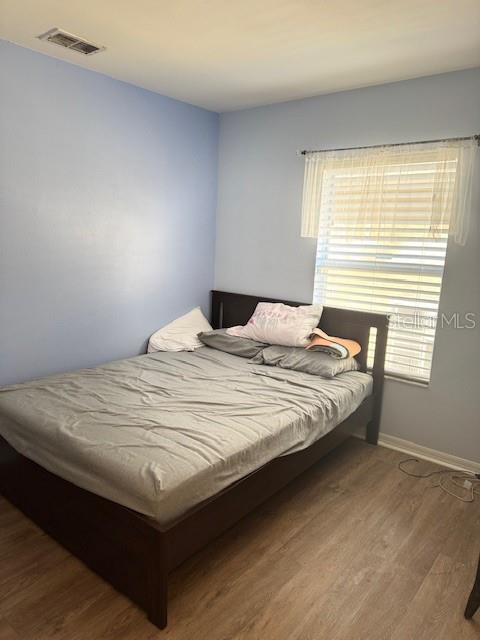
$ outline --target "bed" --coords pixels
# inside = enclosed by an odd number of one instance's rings
[[[0,393],[0,489],[5,496],[78,557],[148,612],[149,619],[161,629],[167,625],[167,573],[347,438],[356,428],[365,427],[368,442],[376,444],[381,406],[384,361],[388,319],[382,315],[325,308],[320,325],[325,331],[355,338],[364,347],[359,357],[360,371],[345,373],[330,380],[293,371],[253,364],[246,359],[206,347],[192,353],[155,353],[14,386]],[[212,295],[212,325],[216,328],[246,323],[258,301],[278,301],[267,298],[215,291]],[[377,332],[372,373],[366,373],[367,346],[372,328]]]

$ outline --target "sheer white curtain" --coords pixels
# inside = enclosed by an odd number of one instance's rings
[[[474,163],[478,146],[473,139],[462,141],[444,141],[437,143],[425,143],[357,149],[342,151],[310,152],[306,154],[302,214],[302,237],[317,237],[322,207],[333,194],[324,193],[329,181],[324,179],[332,174],[339,178],[350,195],[343,201],[341,197],[341,187],[337,179],[335,196],[337,213],[343,207],[351,223],[357,223],[364,234],[366,219],[373,228],[378,228],[386,223],[391,225],[407,211],[421,203],[423,220],[428,217],[430,232],[434,238],[446,228],[457,244],[464,245],[468,236]]]

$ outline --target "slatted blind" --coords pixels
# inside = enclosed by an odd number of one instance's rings
[[[360,168],[324,169],[322,178],[314,293],[314,301],[330,306],[391,314],[385,371],[398,376],[427,382],[430,376],[440,293],[448,238],[448,220],[443,219],[432,231],[432,200],[438,192],[438,180],[442,181],[447,198],[453,191],[456,168],[456,160],[438,163],[430,160],[398,163],[398,159],[383,165],[379,181],[378,169]],[[377,172],[371,181],[369,171]]]

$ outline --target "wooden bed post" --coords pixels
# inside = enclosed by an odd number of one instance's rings
[[[166,628],[167,624],[167,618],[168,578],[167,574],[159,573],[156,582],[157,583],[151,594],[151,605],[148,614],[149,621],[160,629]]]
[[[149,583],[149,591],[150,601],[147,613],[150,621],[160,629],[164,629],[167,625],[168,591],[168,560],[166,552],[166,545],[165,536],[162,532],[155,531],[156,535],[155,545],[156,551],[151,558],[158,558],[158,564],[152,561],[148,569],[149,573],[148,579]]]
[[[378,445],[379,429],[380,423],[379,418],[374,418],[367,424],[366,431],[366,440],[369,444]]]
[[[214,329],[218,329],[223,328],[223,303],[217,291],[212,291],[211,294],[211,319],[210,317],[211,324]]]
[[[373,415],[366,429],[366,441],[370,444],[377,445],[378,441],[382,406],[385,368],[385,362],[387,341],[389,320],[389,316],[383,316],[378,319],[376,326],[377,331],[376,336],[374,359],[372,371],[374,386],[373,390],[374,396]]]

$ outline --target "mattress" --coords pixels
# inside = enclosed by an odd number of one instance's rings
[[[372,377],[360,372],[343,373],[330,380],[309,374],[249,363],[247,359],[204,347],[193,352],[154,353],[0,389],[0,433],[13,448],[51,472],[85,489],[151,517],[163,525],[171,524],[194,506],[277,457],[295,452],[307,447],[350,415],[372,391]]]

